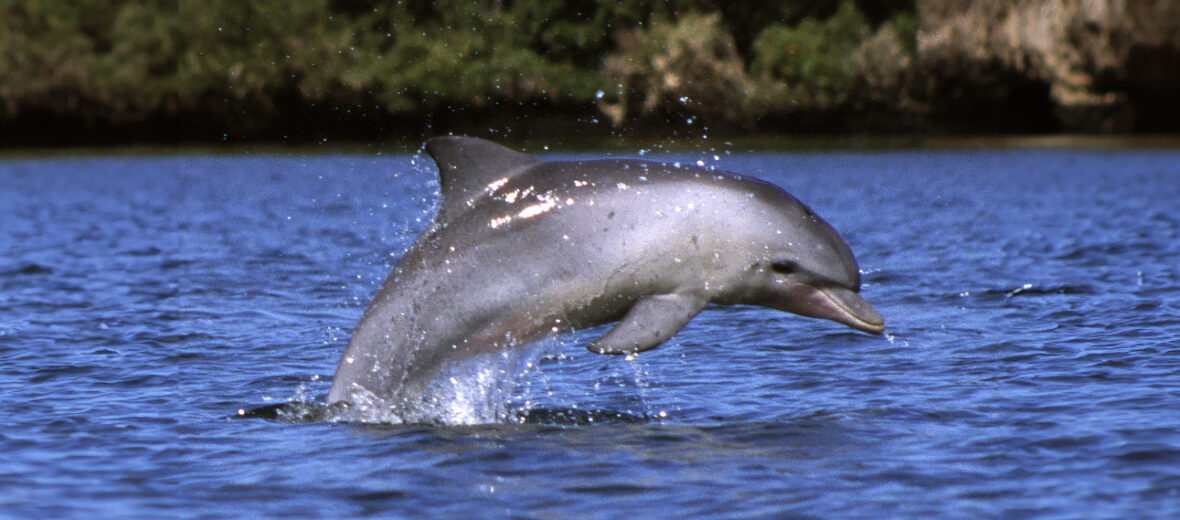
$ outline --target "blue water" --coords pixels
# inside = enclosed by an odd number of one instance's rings
[[[647,154],[669,160],[696,160],[774,181],[810,205],[844,235],[864,270],[864,295],[887,318],[888,335],[876,338],[833,324],[750,307],[710,308],[665,346],[632,359],[594,355],[582,348],[602,330],[580,332],[542,345],[533,370],[511,376],[509,415],[492,424],[388,426],[229,417],[265,405],[322,401],[350,330],[398,255],[428,222],[435,199],[434,169],[426,159],[406,155],[222,156],[0,160],[0,516],[7,518],[318,518],[322,517],[517,518],[1180,518],[1180,151],[981,150],[848,153]]]

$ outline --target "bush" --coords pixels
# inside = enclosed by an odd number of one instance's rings
[[[262,136],[309,125],[340,123],[328,135],[363,118],[383,130],[389,121],[426,121],[446,112],[473,109],[512,115],[519,106],[584,113],[596,105],[618,124],[650,116],[703,116],[707,119],[747,125],[774,111],[827,109],[845,104],[860,79],[895,76],[895,68],[862,72],[855,57],[871,26],[893,30],[905,53],[913,54],[917,19],[908,0],[877,3],[847,0],[838,5],[827,2],[734,3],[715,0],[624,0],[606,3],[589,0],[222,0],[167,2],[127,2],[119,0],[8,0],[0,2],[0,122],[39,125],[53,135],[55,121],[70,121],[81,130],[147,121],[165,125],[191,120],[194,135],[236,134]],[[896,46],[882,38],[877,54],[894,57]],[[0,135],[19,135],[18,124]]]
[[[858,81],[859,69],[856,57],[857,50],[871,33],[864,17],[851,1],[844,1],[832,16],[822,21],[809,17],[793,27],[782,24],[773,24],[765,28],[754,42],[753,71],[781,84],[775,104],[781,108],[792,107],[818,109],[832,108],[847,101]]]
[[[613,87],[600,105],[616,125],[628,119],[657,112],[689,113],[735,120],[748,119],[756,103],[758,88],[749,78],[732,36],[721,23],[719,14],[684,14],[677,20],[657,19],[643,28],[637,28],[622,32],[618,39],[618,51],[607,58],[604,70]]]
[[[147,118],[175,103],[175,58],[177,49],[174,5],[170,14],[167,3],[147,8],[137,3],[95,0],[77,2],[68,0],[43,0],[36,2],[5,2],[0,6],[0,115],[15,117],[23,110],[52,112],[92,120],[102,119],[117,122]]]

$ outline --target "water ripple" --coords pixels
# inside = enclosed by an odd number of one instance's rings
[[[860,335],[831,324],[751,307],[709,308],[667,345],[629,360],[590,355],[583,348],[606,328],[566,335],[539,351],[529,370],[504,372],[493,392],[477,392],[454,417],[485,424],[375,424],[348,422],[322,401],[343,343],[394,260],[426,225],[434,203],[434,174],[422,158],[355,156],[148,157],[0,161],[0,387],[7,424],[0,434],[0,516],[71,518],[110,516],[200,518],[273,517],[655,517],[978,518],[1170,518],[1180,516],[1180,417],[1175,413],[1180,369],[1180,210],[1180,158],[1173,152],[1022,151],[733,154],[724,165],[783,184],[844,233],[863,268],[864,294],[888,319],[885,337]]]

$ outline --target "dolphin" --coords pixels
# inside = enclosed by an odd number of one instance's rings
[[[786,191],[765,181],[711,169],[637,160],[544,161],[479,138],[451,136],[430,139],[425,147],[439,168],[441,205],[434,220],[397,263],[360,320],[339,362],[327,401],[409,408],[447,364],[478,354],[517,347],[556,333],[619,322],[586,348],[601,354],[631,354],[655,348],[672,337],[709,304],[751,304],[834,321],[874,335],[884,330],[884,318],[858,295],[861,285],[858,266],[848,246],[830,225]]]

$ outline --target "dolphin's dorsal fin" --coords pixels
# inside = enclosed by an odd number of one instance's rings
[[[438,220],[443,221],[449,218],[455,218],[466,211],[474,200],[494,189],[496,184],[522,172],[530,167],[543,162],[534,157],[479,138],[460,136],[435,137],[427,141],[426,149],[436,163],[439,169],[442,204]]]

